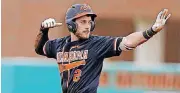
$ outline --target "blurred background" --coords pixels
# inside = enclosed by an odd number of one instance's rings
[[[57,65],[56,64],[56,60],[43,57],[36,54],[34,50],[34,44],[36,36],[37,35],[42,21],[47,18],[55,18],[59,22],[65,22],[65,14],[67,10],[72,4],[81,3],[85,3],[89,4],[98,16],[96,20],[96,27],[94,33],[92,34],[108,36],[125,36],[133,32],[146,30],[152,26],[155,20],[157,15],[162,9],[167,8],[172,15],[163,30],[144,44],[136,48],[134,51],[122,52],[121,56],[108,59],[105,60],[103,69],[100,80],[100,86],[98,89],[98,93],[180,93],[180,22],[180,0],[2,0],[2,22],[2,57],[1,61],[2,67],[2,93],[61,93],[60,78]],[[63,37],[69,34],[67,28],[66,23],[63,26],[54,28],[49,32],[50,39],[53,39]]]

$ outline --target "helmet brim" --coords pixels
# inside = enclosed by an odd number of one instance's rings
[[[94,18],[98,16],[97,15],[91,12],[85,12],[77,14],[74,18],[73,16],[73,19],[76,19],[80,17],[88,15]]]

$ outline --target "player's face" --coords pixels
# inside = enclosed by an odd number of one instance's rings
[[[79,39],[88,39],[90,34],[91,25],[91,21],[92,21],[90,16],[83,16],[81,17],[77,19],[76,19],[75,23],[76,22],[78,26],[77,29],[77,30],[75,34]]]

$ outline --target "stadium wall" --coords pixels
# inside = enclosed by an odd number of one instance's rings
[[[131,62],[104,62],[103,71],[101,75],[100,82],[100,86],[98,89],[98,93],[180,93],[180,64],[165,64],[159,67],[148,67],[143,68],[136,65]],[[60,81],[60,77],[57,66],[55,60],[50,59],[34,58],[20,57],[16,57],[18,58],[2,58],[2,75],[2,93],[62,93],[61,90]]]

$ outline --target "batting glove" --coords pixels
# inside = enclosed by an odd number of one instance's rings
[[[167,20],[171,16],[171,14],[168,14],[168,9],[165,9],[159,13],[156,19],[156,21],[152,27],[152,29],[153,31],[158,32],[162,30]],[[167,14],[168,14],[168,15]]]
[[[55,19],[51,18],[49,18],[45,20],[41,23],[41,27],[45,29],[46,28],[52,28],[56,26],[56,24],[55,26],[56,22]]]

